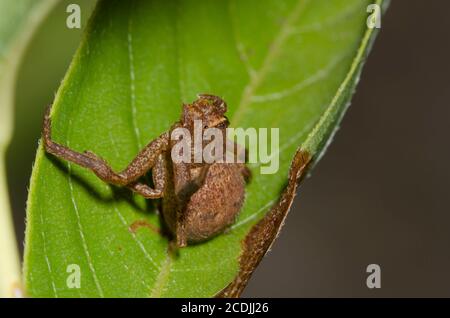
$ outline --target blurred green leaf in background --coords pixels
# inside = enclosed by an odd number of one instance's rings
[[[13,115],[14,93],[17,70],[26,47],[34,31],[45,16],[55,4],[57,0],[2,0],[0,4],[0,116],[0,252],[1,256],[0,269],[0,297],[11,297],[20,291],[20,271],[18,251],[12,224],[9,200],[6,182],[5,153],[11,139],[13,127]]]

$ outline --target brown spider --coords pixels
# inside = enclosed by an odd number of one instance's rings
[[[194,121],[201,120],[205,128],[217,128],[226,136],[225,131],[229,124],[225,114],[227,110],[227,104],[220,98],[214,95],[202,94],[191,104],[184,104],[181,119],[173,125],[169,131],[162,134],[146,146],[124,170],[118,173],[114,172],[105,160],[89,151],[80,153],[53,141],[51,135],[50,106],[45,115],[43,129],[43,138],[46,151],[60,158],[74,163],[91,170],[103,181],[114,185],[127,187],[148,199],[155,199],[162,198],[162,214],[167,227],[175,238],[176,246],[181,247],[206,240],[222,232],[233,223],[243,204],[245,193],[245,182],[250,176],[250,172],[243,163],[230,163],[222,161],[211,163],[175,163],[171,156],[171,150],[177,141],[171,139],[171,132],[177,128],[185,128],[194,136]],[[138,180],[152,169],[154,189]]]

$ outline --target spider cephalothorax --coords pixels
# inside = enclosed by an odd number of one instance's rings
[[[199,94],[197,100],[190,104],[183,104],[183,114],[181,119],[183,124],[186,128],[192,128],[195,121],[202,121],[204,128],[211,128],[215,127],[220,128],[226,128],[228,125],[228,120],[225,114],[227,110],[227,105],[220,97],[212,95],[204,94]]]

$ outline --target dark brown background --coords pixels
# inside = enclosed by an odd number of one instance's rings
[[[394,0],[382,22],[382,28],[366,66],[356,94],[334,142],[313,173],[313,177],[304,182],[282,232],[272,249],[255,273],[243,296],[280,297],[348,297],[450,296],[450,195],[448,183],[450,175],[449,123],[450,75],[450,20],[448,16],[450,2],[443,0]],[[40,120],[44,105],[53,99],[52,90],[56,90],[79,40],[80,32],[61,28],[66,16],[65,8],[70,1],[64,0],[38,32],[27,55],[18,80],[16,119],[17,130],[8,155],[8,174],[19,239],[23,239],[24,203],[26,199],[26,190],[40,130]],[[382,272],[382,289],[370,290],[365,286],[367,264],[380,264]],[[77,1],[86,11],[93,5],[87,0]]]

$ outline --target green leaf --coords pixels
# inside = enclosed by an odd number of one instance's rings
[[[0,297],[10,297],[15,295],[18,291],[20,283],[20,271],[18,251],[11,218],[5,171],[5,153],[10,141],[13,127],[13,97],[17,70],[23,54],[31,36],[40,22],[54,5],[57,0],[2,0],[0,4],[0,120],[0,254],[2,255],[0,263]]]
[[[136,1],[104,1],[99,4],[79,50],[58,92],[52,113],[54,140],[79,151],[90,150],[105,158],[116,171],[124,168],[144,145],[167,129],[180,117],[181,102],[192,102],[198,93],[206,92],[221,96],[228,102],[231,125],[235,127],[280,127],[280,166],[277,174],[261,175],[258,165],[249,165],[254,176],[246,191],[246,202],[236,222],[229,231],[207,242],[181,249],[178,258],[168,256],[168,240],[144,227],[133,233],[128,228],[136,220],[144,220],[157,227],[162,226],[153,203],[102,183],[92,172],[47,155],[39,148],[30,188],[26,238],[25,271],[28,293],[33,296],[66,297],[70,296],[153,297],[165,296],[206,297],[213,296],[233,280],[238,271],[241,242],[251,228],[277,200],[286,183],[290,161],[300,144],[315,158],[321,153],[339,122],[351,96],[375,31],[366,27],[368,0],[330,0],[162,1]],[[81,288],[69,289],[66,282],[70,274],[65,271],[70,264],[78,264],[81,270]]]

